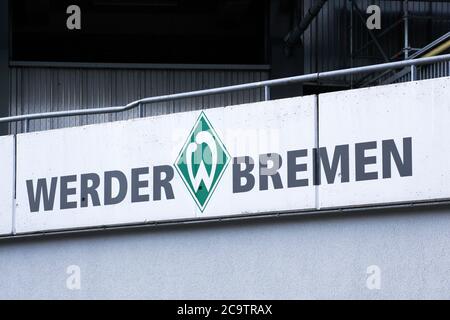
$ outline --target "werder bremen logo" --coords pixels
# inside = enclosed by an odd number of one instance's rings
[[[176,161],[175,166],[187,188],[201,211],[203,212],[215,190],[230,160],[230,156],[222,142],[204,113],[202,111],[186,141]]]

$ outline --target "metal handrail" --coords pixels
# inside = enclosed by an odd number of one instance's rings
[[[450,61],[450,53],[445,55],[409,60],[379,64],[367,66],[316,73],[290,77],[243,84],[222,87],[195,91],[172,94],[146,98],[140,99],[123,106],[118,106],[101,108],[81,109],[51,112],[11,116],[0,118],[0,123],[7,123],[33,120],[73,116],[98,114],[115,113],[123,112],[138,107],[153,103],[170,101],[189,98],[227,93],[237,91],[260,88],[265,88],[265,94],[266,98],[269,96],[268,91],[270,87],[274,86],[305,82],[343,76],[353,75],[363,73],[373,72],[427,64],[431,64],[444,61]]]
[[[423,54],[428,53],[434,48],[440,44],[450,41],[450,32],[447,33],[427,45],[423,48],[414,53],[415,54],[410,55],[408,59],[418,59],[419,56],[426,57],[430,57]],[[382,84],[390,84],[409,73],[414,73],[414,70],[409,70],[406,68],[403,70],[398,72],[382,82]],[[361,87],[369,86],[371,84],[388,75],[390,70],[389,70],[379,75],[374,78],[367,81],[362,84]],[[414,77],[411,78],[414,80]]]

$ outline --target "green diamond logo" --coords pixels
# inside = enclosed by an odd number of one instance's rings
[[[186,141],[175,163],[175,167],[198,207],[203,212],[215,190],[230,160],[230,156],[205,114],[202,112],[197,120]]]

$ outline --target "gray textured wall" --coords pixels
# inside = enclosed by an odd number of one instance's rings
[[[237,299],[256,298],[260,299],[337,298],[450,298],[450,206],[438,208],[415,209],[328,216],[278,218],[250,222],[228,223],[115,232],[22,240],[0,241],[0,298],[226,298]],[[66,267],[77,264],[81,269],[81,291],[66,290]],[[366,268],[372,264],[381,267],[381,290],[369,290],[366,286]]]
[[[123,105],[135,100],[147,97],[212,88],[264,80],[268,79],[268,72],[261,70],[191,70],[157,69],[69,68],[27,67],[15,67],[10,69],[12,80],[10,114],[15,115],[86,108],[98,108]],[[261,101],[264,96],[262,88],[245,91],[153,104],[147,106],[145,116],[150,116],[185,111]],[[79,116],[53,119],[35,120],[30,122],[30,131],[35,131],[121,120],[138,117],[138,108],[123,113],[99,115]],[[10,133],[23,133],[23,122],[11,126]]]

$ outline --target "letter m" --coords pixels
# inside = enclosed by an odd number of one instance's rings
[[[50,190],[48,190],[47,181],[45,178],[37,180],[36,190],[34,190],[33,180],[27,180],[26,183],[28,195],[29,204],[31,212],[40,212],[41,197],[43,201],[44,211],[49,211],[53,210],[57,181],[57,177],[52,177],[50,184]]]
[[[315,155],[316,171],[315,184],[320,185],[322,181],[321,176],[321,167],[323,167],[328,184],[334,184],[337,176],[340,162],[341,183],[349,182],[349,145],[340,145],[335,147],[333,157],[331,163],[326,148],[319,148]]]

